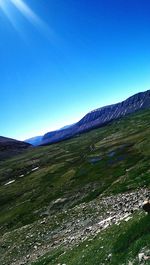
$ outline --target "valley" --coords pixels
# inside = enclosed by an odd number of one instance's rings
[[[34,147],[27,149],[24,153],[0,162],[0,205],[1,209],[0,222],[0,264],[5,265],[19,265],[23,264],[46,265],[53,265],[64,264],[69,265],[94,264],[98,265],[103,264],[139,264],[139,253],[143,253],[147,258],[149,254],[149,242],[150,238],[149,217],[142,209],[142,202],[149,197],[150,177],[150,142],[149,138],[150,132],[149,122],[150,110],[143,110],[113,122],[104,127],[94,130],[68,140],[48,146]],[[148,258],[144,264],[150,264]]]

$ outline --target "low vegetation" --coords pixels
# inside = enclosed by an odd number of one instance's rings
[[[78,246],[75,247],[66,251],[63,249],[58,249],[48,254],[43,257],[38,261],[31,265],[53,265],[57,264],[80,265],[89,265],[93,264],[97,265],[102,264],[108,264],[117,265],[126,264],[130,264],[129,262],[134,265],[139,264],[138,253],[143,249],[149,249],[149,255],[150,253],[149,245],[150,239],[150,216],[135,215],[131,221],[127,222],[122,222],[119,227],[115,225],[110,227],[107,231],[102,232],[94,238],[90,238]],[[148,261],[143,264],[150,264],[150,261]]]
[[[60,220],[51,219],[51,226],[50,231],[61,226],[62,221],[68,212],[84,203],[88,205],[88,203],[102,196],[114,195],[136,190],[142,187],[150,187],[150,169],[149,165],[150,159],[150,119],[150,110],[146,110],[127,117],[121,120],[113,122],[105,127],[97,129],[69,140],[49,146],[33,148],[11,159],[0,162],[0,207],[1,211],[0,220],[0,233],[1,237],[0,246],[0,257],[1,264],[10,264],[10,260],[21,259],[21,255],[12,251],[8,253],[3,245],[9,233],[9,239],[12,243],[15,233],[22,233],[22,240],[26,240],[23,230],[25,226],[33,226],[38,228],[38,224],[45,218],[56,217]],[[150,239],[150,227],[149,217],[140,212],[135,214],[129,222],[122,221],[119,225],[113,225],[105,231],[100,232],[96,237],[88,238],[80,244],[71,247],[68,251],[62,246],[52,249],[51,252],[34,264],[39,265],[48,265],[59,264],[74,265],[85,264],[89,265],[93,264],[97,265],[104,264],[128,264],[127,262],[131,260],[134,264],[138,264],[137,256],[139,251],[143,248],[148,248],[148,242]],[[15,242],[15,248],[21,243],[20,238],[21,234]],[[31,258],[27,264],[31,264]],[[18,264],[14,260],[12,264]]]

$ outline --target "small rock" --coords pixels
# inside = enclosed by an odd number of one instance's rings
[[[35,245],[34,248],[36,250],[39,248]]]
[[[45,224],[46,222],[46,220],[44,219],[39,223],[41,224]]]
[[[125,221],[127,222],[133,217],[130,216],[126,218]]]
[[[141,262],[142,261],[144,257],[144,253],[140,253],[138,254],[139,262]]]

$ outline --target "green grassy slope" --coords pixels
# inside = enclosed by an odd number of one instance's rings
[[[121,222],[120,226],[114,225],[110,227],[107,231],[102,232],[97,236],[93,238],[88,239],[79,245],[72,248],[66,251],[66,249],[60,248],[57,249],[39,259],[40,260],[31,264],[33,265],[54,265],[58,264],[77,265],[93,265],[108,264],[115,265],[132,264],[137,265],[139,264],[138,253],[143,252],[143,251],[148,255],[150,255],[150,250],[149,246],[150,238],[150,216],[145,216],[135,215],[133,219],[127,223],[128,222]],[[150,260],[148,260],[143,263],[149,265],[150,264]]]
[[[87,133],[69,140],[50,146],[34,148],[19,156],[0,163],[0,208],[1,212],[0,219],[0,235],[3,236],[7,232],[13,233],[13,229],[18,229],[25,225],[31,224],[45,217],[59,213],[60,210],[64,209],[68,210],[84,202],[87,203],[101,195],[106,196],[110,194],[116,194],[136,189],[140,187],[150,187],[150,110],[146,110],[135,114],[113,123],[107,126]],[[66,264],[102,264],[106,262],[98,263],[91,258],[90,263],[85,261],[81,263],[80,256],[84,248],[84,242],[83,245],[69,251],[62,259],[67,260]],[[97,249],[100,243],[100,238],[95,238],[91,247],[91,253]],[[56,264],[54,258],[54,262],[44,263],[38,264]],[[121,255],[120,252],[116,252],[114,256]],[[76,253],[79,258],[72,259]],[[13,183],[6,185],[11,180],[15,180]],[[115,231],[122,228],[110,228]],[[104,232],[104,238],[107,238],[107,232]],[[127,223],[125,227],[130,230]],[[113,244],[117,245],[114,239]],[[133,218],[133,223],[137,221]],[[87,252],[90,252],[87,246]],[[53,257],[57,256],[56,252]],[[131,248],[128,248],[129,253]]]

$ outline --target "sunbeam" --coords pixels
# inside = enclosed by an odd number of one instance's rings
[[[11,24],[17,32],[21,34],[21,33],[18,26],[16,21],[13,15],[12,16],[12,12],[10,12],[10,8],[9,4],[7,0],[3,1],[5,0],[0,0],[0,7],[3,12]]]
[[[5,0],[0,0],[0,7],[13,26],[18,32],[18,27],[11,13],[11,8],[10,4],[14,4],[13,5],[23,16],[43,34],[47,37],[47,38],[52,39],[53,32],[50,28],[35,12],[22,0],[9,0],[11,1]]]
[[[27,19],[28,20],[33,24],[36,26],[41,28],[45,30],[46,29],[48,29],[48,26],[32,11],[30,7],[21,0],[10,0],[15,6]]]

